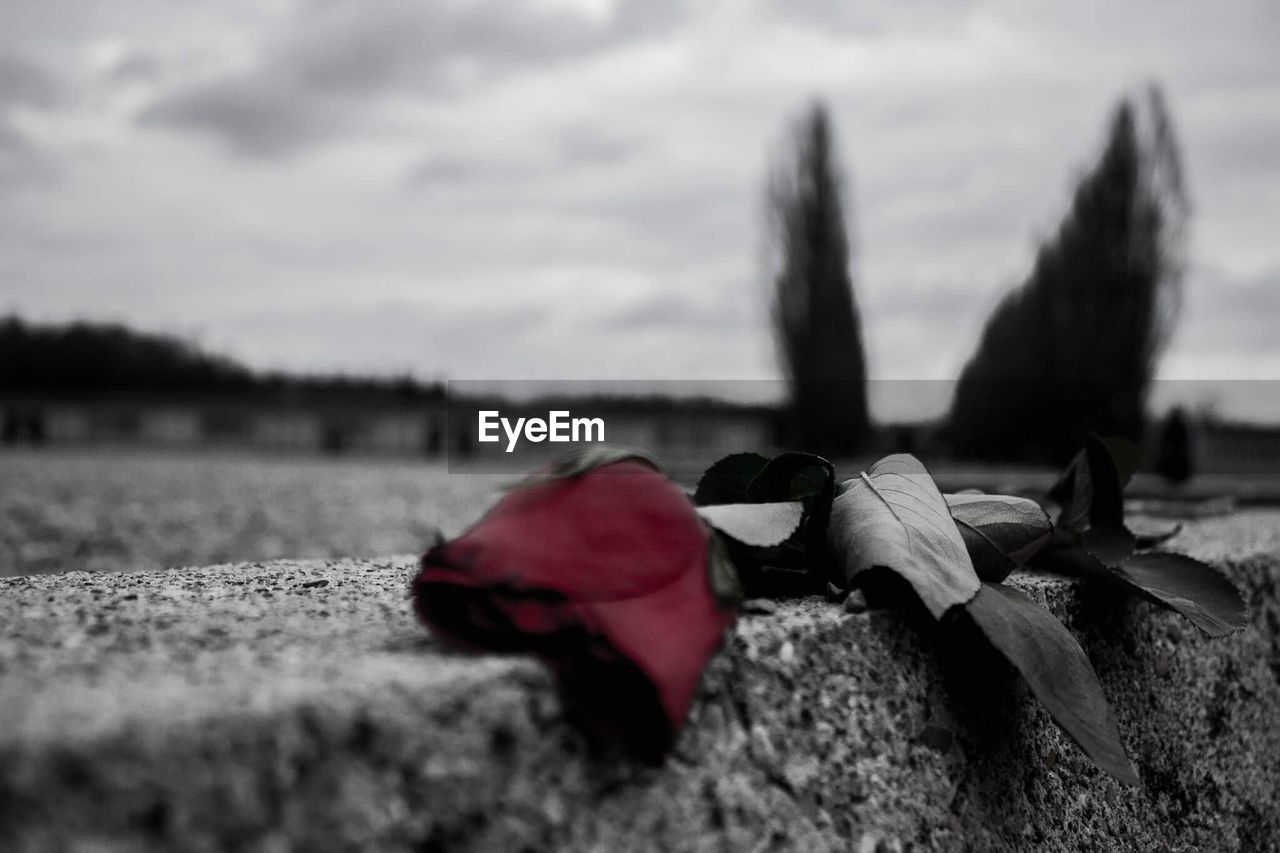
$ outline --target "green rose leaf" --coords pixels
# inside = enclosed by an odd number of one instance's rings
[[[875,568],[886,568],[906,580],[934,618],[940,618],[952,607],[966,603],[982,587],[965,544],[942,496],[926,468],[913,456],[901,454],[884,458],[859,477],[845,482],[833,503],[827,538],[829,552],[834,555],[844,586],[852,586],[859,574]]]
[[[797,501],[768,503],[737,503],[698,507],[697,512],[706,522],[719,531],[748,546],[766,548],[780,545],[792,536],[800,526],[804,513],[803,503]]]
[[[715,504],[728,504],[748,502],[748,490],[754,480],[769,463],[767,457],[754,453],[736,453],[720,459],[704,472],[697,485],[693,501],[700,506]]]
[[[1233,583],[1214,567],[1190,557],[1172,553],[1152,552],[1135,555],[1114,571],[1120,578],[1145,593],[1144,597],[1182,615],[1209,636],[1220,637],[1241,629],[1247,624],[1247,607]]]
[[[1002,581],[1015,569],[1023,565],[1050,540],[1052,525],[1045,510],[1034,501],[1017,497],[967,492],[944,496],[951,515],[960,532],[980,580],[995,582]]]
[[[1139,785],[1140,781],[1123,747],[1115,720],[1094,670],[1079,643],[1049,611],[1015,589],[1000,584],[984,583],[975,597],[964,608],[987,639],[1017,670],[1060,728],[1077,743],[1087,756],[1100,768],[1126,784]]]

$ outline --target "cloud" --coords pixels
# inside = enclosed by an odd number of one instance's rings
[[[854,3],[825,0],[790,0],[771,10],[783,20],[827,32],[876,36],[897,32],[925,29],[944,30],[953,27],[957,19],[964,17],[981,4],[975,0],[915,0],[906,4],[892,0],[876,0]]]
[[[5,110],[16,105],[40,107],[48,107],[58,102],[60,94],[60,89],[54,77],[34,62],[20,56],[0,54],[0,110]]]
[[[166,126],[212,132],[242,154],[265,158],[285,154],[319,141],[335,133],[349,115],[337,99],[310,97],[296,87],[267,75],[250,75],[192,88],[176,96],[164,98],[142,112],[139,119],[143,126]]]
[[[15,111],[26,109],[44,110],[59,104],[62,99],[62,89],[54,77],[37,64],[23,57],[11,54],[0,54],[0,186],[37,185],[57,176],[57,169],[53,159],[32,142],[13,115]]]
[[[1183,310],[1173,333],[1171,349],[1176,352],[1196,353],[1211,359],[1230,357],[1246,361],[1255,353],[1270,352],[1280,355],[1280,341],[1276,334],[1276,322],[1280,315],[1280,267],[1255,276],[1237,278],[1219,270],[1199,268],[1191,270],[1185,283]]]
[[[0,186],[11,187],[22,185],[39,185],[57,176],[56,163],[31,143],[16,129],[0,118]]]
[[[253,67],[164,94],[139,114],[141,124],[213,132],[242,154],[261,157],[283,156],[354,130],[378,101],[395,95],[424,99],[453,96],[520,71],[580,58],[664,31],[682,18],[681,4],[672,1],[622,0],[612,14],[602,19],[569,7],[535,3],[510,3],[493,0],[408,4],[362,0],[323,0],[303,6],[286,31],[268,42]]]
[[[1027,274],[1037,241],[1058,226],[1076,178],[1097,155],[1115,98],[1152,77],[1164,82],[1184,146],[1195,208],[1187,309],[1166,363],[1231,374],[1280,364],[1274,227],[1280,195],[1276,100],[1280,85],[1274,13],[1264,0],[1171,5],[1157,16],[1125,4],[982,0],[963,3],[813,0],[713,4],[619,0],[440,0],[417,4],[367,0],[221,0],[197,5],[148,0],[102,4],[50,0],[14,6],[0,44],[0,104],[0,179],[31,181],[41,160],[61,178],[0,193],[0,274],[8,307],[42,317],[110,316],[155,328],[199,322],[207,336],[262,365],[401,370],[457,376],[775,376],[762,259],[767,156],[792,114],[816,95],[830,103],[848,176],[855,274],[869,360],[876,376],[954,376],[968,355],[992,306]]]
[[[525,304],[504,305],[477,293],[475,301],[446,305],[400,299],[355,306],[340,302],[314,303],[303,309],[245,312],[226,315],[214,333],[201,336],[206,344],[269,369],[390,374],[407,371],[456,379],[551,379],[555,378],[646,379],[738,378],[768,375],[759,329],[740,307],[720,314],[682,299],[638,299],[631,314],[638,327],[606,305],[563,299],[537,306]]]
[[[643,147],[643,143],[635,138],[627,138],[600,128],[584,125],[578,125],[564,130],[560,135],[558,147],[561,161],[569,165],[615,165],[626,161]]]
[[[138,82],[151,83],[160,79],[163,72],[163,63],[159,57],[146,50],[127,50],[111,62],[106,70],[106,77],[114,83],[127,83]]]
[[[426,156],[407,171],[404,183],[411,189],[469,186],[484,186],[510,193],[514,184],[542,179],[563,178],[578,170],[621,165],[643,150],[644,143],[636,137],[627,137],[602,129],[575,125],[557,131],[547,153],[519,159],[512,157],[460,152],[455,154],[436,153]]]
[[[659,293],[638,300],[604,319],[601,324],[607,329],[635,333],[656,329],[684,329],[694,332],[711,329],[740,329],[752,326],[755,318],[742,299],[713,300],[697,299],[685,294]]]
[[[424,159],[409,170],[405,182],[410,187],[446,186],[479,181],[509,180],[513,178],[536,173],[526,168],[515,168],[505,163],[486,163],[476,159],[449,155],[432,155]]]
[[[505,358],[546,320],[545,312],[521,307],[452,306],[447,313],[416,302],[397,300],[362,306],[320,303],[298,310],[251,311],[235,315],[219,343],[254,363],[286,370],[385,374],[404,371],[423,374],[422,365],[430,365],[442,375],[456,375],[463,364],[484,372],[485,366]]]

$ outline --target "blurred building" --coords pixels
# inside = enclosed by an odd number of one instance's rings
[[[439,453],[444,445],[446,416],[444,399],[398,403],[392,400],[351,397],[284,399],[227,398],[224,394],[181,397],[120,397],[112,399],[19,399],[0,403],[0,436],[5,442],[56,445],[124,444],[162,448],[230,447],[281,452],[344,452],[409,455]]]
[[[443,395],[429,399],[400,400],[391,395],[351,393],[282,396],[170,395],[87,399],[29,398],[0,401],[0,438],[4,443],[61,446],[92,445],[130,445],[161,448],[236,448],[274,452],[306,452],[441,457],[463,460],[503,451],[500,445],[479,443],[477,414],[482,408],[499,409],[505,418],[544,417],[550,409],[565,409],[605,421],[605,443],[647,450],[665,458],[704,457],[750,449],[763,451],[775,446],[781,413],[773,407],[738,405],[711,400],[627,399],[541,401],[515,404],[504,401],[449,400]],[[521,449],[553,455],[564,451],[563,444]]]

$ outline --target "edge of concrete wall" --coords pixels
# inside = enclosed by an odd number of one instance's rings
[[[1280,827],[1280,513],[1259,511],[1192,523],[1171,545],[1221,565],[1245,591],[1253,618],[1248,630],[1212,641],[1177,617],[1137,602],[1118,602],[1063,581],[1023,577],[1015,583],[1068,623],[1097,668],[1145,787],[1124,788],[1091,766],[1050,721],[1014,674],[977,639],[942,633],[909,614],[887,610],[850,614],[817,598],[780,603],[770,613],[745,615],[708,671],[685,733],[662,768],[639,767],[587,743],[563,717],[550,678],[528,659],[461,656],[439,646],[413,621],[406,595],[412,560],[282,562],[136,574],[37,576],[0,580],[0,846],[16,849],[378,849],[433,850],[827,849],[1276,850]]]

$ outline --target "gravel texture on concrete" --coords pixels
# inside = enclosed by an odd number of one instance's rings
[[[461,656],[438,645],[413,620],[406,591],[413,559],[252,564],[150,573],[50,575],[0,580],[0,850],[260,850],[373,848],[391,850],[1025,850],[1277,850],[1280,839],[1280,513],[1253,511],[1189,524],[1170,547],[1216,562],[1239,583],[1251,605],[1251,627],[1225,640],[1206,639],[1182,619],[1138,602],[1118,602],[1059,580],[1025,578],[1015,582],[1066,621],[1094,661],[1145,786],[1126,789],[1092,767],[1047,717],[1011,670],[961,625],[941,630],[906,612],[875,610],[855,614],[816,598],[751,608],[709,670],[685,733],[663,768],[637,766],[585,741],[562,715],[552,682],[537,663],[519,658]]]

